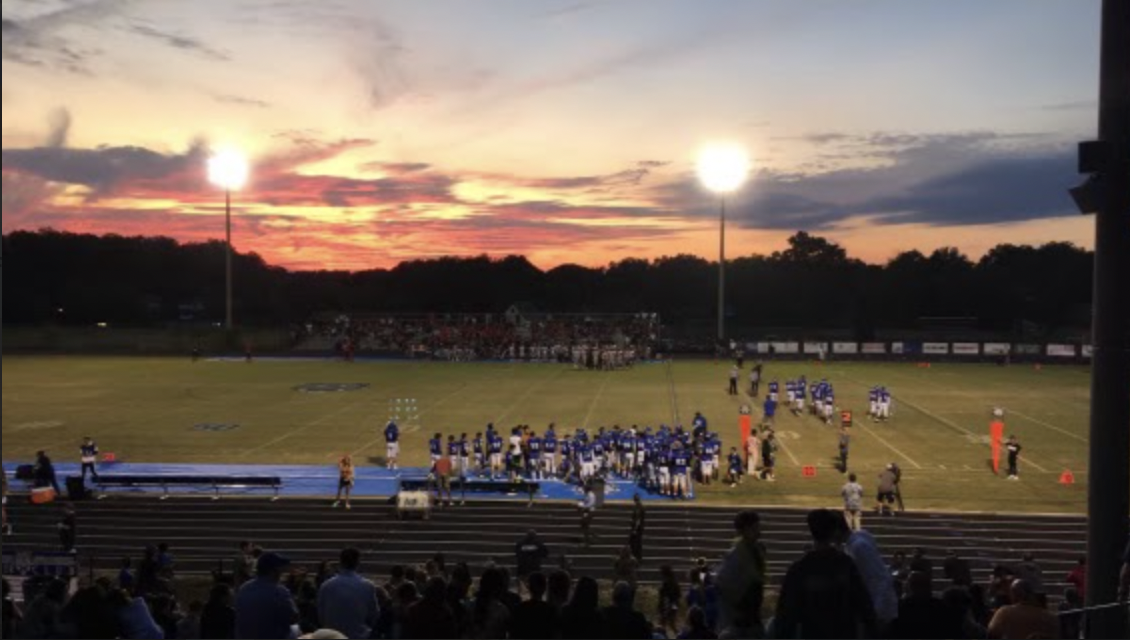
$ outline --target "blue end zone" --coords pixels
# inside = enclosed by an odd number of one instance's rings
[[[280,495],[284,497],[319,498],[331,498],[337,494],[338,474],[336,467],[293,466],[217,465],[179,465],[123,463],[105,463],[98,466],[100,473],[118,475],[185,476],[229,476],[280,477],[283,483]],[[371,467],[357,467],[353,498],[390,498],[396,495],[400,479],[425,480],[429,472],[422,468],[403,469],[395,472]],[[580,487],[555,480],[540,481],[541,492],[534,499],[554,501],[580,501],[583,497]],[[606,487],[606,500],[631,500],[638,490],[643,501],[666,501],[671,499],[649,493],[628,480],[610,480]],[[504,494],[475,493],[467,496],[477,500],[528,500],[529,496],[525,494],[508,495]],[[61,487],[66,477],[80,475],[81,467],[77,464],[56,464],[56,471]],[[183,488],[169,487],[170,494],[212,496],[215,492],[207,488]],[[109,489],[107,494],[133,494],[160,493],[153,489]],[[224,489],[223,495],[238,495],[261,496],[274,495],[262,490],[233,491]],[[3,467],[10,479],[14,476],[18,463],[4,462]]]

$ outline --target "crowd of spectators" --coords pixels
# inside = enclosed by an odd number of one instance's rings
[[[474,315],[390,316],[355,316],[343,315],[311,321],[297,328],[294,333],[295,344],[300,345],[314,339],[329,340],[337,350],[355,353],[390,353],[447,360],[516,360],[573,362],[573,348],[583,346],[633,348],[644,360],[652,356],[660,336],[659,318],[653,314],[630,315],[556,316],[544,315],[528,318]]]
[[[508,569],[491,563],[476,577],[466,563],[449,567],[441,554],[422,568],[394,566],[387,581],[379,585],[363,577],[362,552],[352,548],[342,552],[335,573],[324,563],[315,574],[296,571],[284,556],[242,544],[231,573],[217,576],[207,601],[181,606],[176,597],[175,563],[167,547],[149,548],[135,574],[126,561],[117,579],[102,578],[70,595],[66,581],[50,582],[23,610],[14,602],[8,582],[4,583],[3,638],[266,639],[306,637],[405,640],[444,639],[652,639],[713,640],[717,638],[1080,638],[1084,622],[1080,613],[1058,616],[1049,611],[1037,561],[1028,555],[1015,567],[998,567],[988,588],[975,584],[967,562],[952,553],[944,560],[942,589],[934,584],[933,563],[921,549],[908,559],[900,554],[886,564],[873,537],[865,531],[852,532],[838,512],[817,509],[807,517],[812,544],[784,575],[775,608],[765,606],[770,579],[759,514],[743,511],[735,520],[736,542],[715,567],[700,560],[689,573],[689,588],[684,591],[671,567],[661,567],[662,582],[653,605],[645,605],[641,588],[633,583],[638,563],[622,569],[603,607],[599,584],[590,577],[574,578],[565,567],[547,572],[541,566],[550,553],[532,531],[516,545],[521,576],[516,591]],[[1080,604],[1075,586],[1062,607],[1071,608]],[[1085,564],[1069,580],[1085,577]],[[1130,574],[1130,555],[1122,576]]]

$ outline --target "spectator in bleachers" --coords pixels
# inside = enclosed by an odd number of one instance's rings
[[[200,629],[200,640],[234,640],[236,613],[233,605],[234,599],[231,587],[223,584],[217,584],[211,588],[209,600],[206,604],[201,616]]]
[[[658,596],[658,625],[665,633],[669,631],[674,634],[678,633],[677,622],[683,596],[682,589],[673,568],[669,566],[662,566],[660,570],[660,584]]]
[[[236,636],[241,640],[271,640],[291,637],[291,627],[298,622],[298,610],[289,592],[280,585],[283,573],[291,564],[289,560],[277,554],[271,553],[264,553],[257,562],[256,578],[243,586],[240,590],[236,599]]]
[[[908,581],[906,595],[899,604],[897,620],[893,623],[890,636],[896,638],[915,638],[923,640],[954,638],[962,638],[964,633],[957,613],[932,593],[930,577],[914,571]]]
[[[411,606],[407,611],[402,636],[404,640],[439,640],[460,637],[455,613],[446,601],[448,587],[443,578],[438,576],[430,578],[424,589],[423,598]]]
[[[638,585],[638,575],[639,563],[633,555],[630,547],[625,547],[621,552],[613,567],[614,579],[619,582],[625,582],[629,584],[635,589]]]
[[[1024,553],[1020,563],[1017,565],[1015,573],[1017,579],[1022,580],[1045,606],[1047,602],[1047,592],[1042,569],[1036,561],[1034,554],[1030,553]]]
[[[161,628],[163,636],[168,640],[176,640],[179,636],[180,613],[178,613],[176,600],[168,595],[162,595],[154,598],[150,602],[152,614],[155,623]]]
[[[175,573],[175,560],[171,553],[169,544],[165,543],[160,543],[157,548],[157,555],[156,559],[158,572],[161,577],[166,580],[173,580]]]
[[[135,595],[144,596],[164,591],[162,581],[159,576],[157,557],[157,548],[150,546],[144,550],[142,560],[139,565],[136,577],[136,586]]]
[[[974,598],[972,593],[969,589],[960,587],[951,587],[943,593],[942,600],[951,610],[958,621],[963,634],[957,637],[973,640],[985,638],[987,634],[987,627],[975,617],[974,608]]]
[[[72,506],[67,506],[64,510],[60,521],[57,526],[61,548],[63,552],[68,553],[74,552],[76,548],[77,538],[77,514]]]
[[[239,589],[244,584],[251,579],[254,574],[255,566],[255,559],[252,554],[254,546],[250,541],[240,542],[239,551],[233,562],[233,584],[234,588]]]
[[[516,557],[517,575],[520,580],[524,580],[534,573],[542,572],[542,562],[549,558],[550,552],[544,543],[540,540],[536,531],[530,530],[516,545]]]
[[[154,619],[148,604],[143,597],[132,597],[124,591],[117,591],[110,595],[109,602],[111,610],[115,611],[123,639],[134,640],[165,640],[164,632]]]
[[[947,551],[947,556],[943,563],[943,568],[944,576],[950,585],[962,587],[970,587],[973,583],[972,572],[968,562],[957,555],[956,551],[951,549]]]
[[[403,628],[406,621],[408,612],[412,606],[419,600],[419,592],[414,582],[408,581],[404,581],[396,591],[393,605],[392,638],[403,638]]]
[[[613,587],[612,606],[605,608],[601,613],[606,637],[612,640],[650,640],[653,634],[652,627],[644,615],[634,609],[635,589],[630,585],[620,581]]]
[[[521,597],[512,590],[512,578],[509,570],[505,567],[497,567],[502,576],[504,586],[500,599],[512,616],[522,602]]]
[[[502,600],[508,589],[506,576],[501,569],[493,567],[487,569],[480,578],[479,588],[472,606],[470,636],[475,640],[484,640],[503,639],[507,637],[511,621],[511,612]]]
[[[707,616],[703,610],[697,606],[693,606],[688,610],[687,620],[684,631],[678,636],[678,640],[717,640],[717,635],[707,620]]]
[[[843,638],[878,637],[878,628],[875,611],[861,576],[853,561],[835,546],[846,539],[846,529],[842,515],[826,510],[818,510],[809,514],[808,523],[815,548],[789,569],[781,589],[775,621],[775,636],[786,638]]]
[[[544,601],[548,587],[548,581],[545,575],[541,572],[531,574],[527,579],[527,586],[530,596],[528,600],[520,605],[514,613],[511,629],[511,637],[527,640],[553,640],[556,636],[558,625],[558,611],[551,605]]]
[[[132,560],[127,557],[122,559],[121,564],[121,568],[118,575],[117,588],[133,593],[135,588],[135,579],[132,570]]]
[[[61,614],[67,595],[67,583],[61,580],[53,580],[46,587],[41,594],[32,599],[24,612],[23,623],[19,630],[19,637],[31,640],[41,638],[53,638],[62,637],[62,623]]]
[[[316,586],[307,580],[304,575],[294,575],[291,579],[296,581],[293,587],[286,589],[291,593],[298,611],[298,627],[301,633],[306,634],[314,633],[323,628],[318,608],[318,590]]]
[[[317,608],[319,615],[320,627],[335,629],[352,640],[368,640],[380,614],[375,585],[359,575],[361,563],[361,551],[350,548],[341,553],[338,574],[323,585],[317,596]]]
[[[988,638],[995,640],[1023,640],[1031,638],[1055,638],[1059,636],[1060,631],[1058,618],[1041,606],[1037,595],[1028,584],[1021,580],[1015,580],[1011,586],[1012,604],[1001,608],[994,616],[988,628]]]
[[[7,579],[2,580],[3,598],[2,625],[3,628],[2,633],[3,638],[11,638],[15,637],[15,630],[21,625],[23,617],[21,610],[14,600],[11,586]]]
[[[1082,637],[1084,614],[1077,612],[1084,608],[1084,601],[1075,587],[1069,587],[1065,590],[1063,602],[1059,606],[1060,639],[1077,640]]]
[[[1065,582],[1075,588],[1082,602],[1086,600],[1087,561],[1084,557],[1079,559],[1077,565],[1068,575],[1065,580]]]
[[[178,626],[178,640],[197,640],[201,638],[201,623],[203,612],[203,604],[198,601],[193,601],[189,605],[187,614],[180,622]]]
[[[851,534],[845,547],[845,551],[854,562],[867,588],[876,612],[876,616],[880,626],[885,629],[897,618],[899,610],[899,598],[897,594],[892,573],[885,564],[874,537],[868,531],[858,531]]]
[[[718,591],[714,584],[715,578],[709,573],[703,574],[697,570],[691,570],[688,575],[688,580],[690,584],[685,600],[688,611],[695,608],[700,609],[705,617],[705,625],[714,632],[718,632],[719,604]]]
[[[549,575],[548,582],[548,590],[547,601],[559,615],[568,604],[571,596],[572,588],[572,579],[569,573],[563,570],[558,570]]]
[[[739,539],[723,561],[717,579],[719,607],[718,631],[724,636],[737,637],[758,637],[762,630],[762,608],[768,568],[767,551],[761,540],[761,516],[753,511],[744,511],[735,518],[734,527]]]
[[[394,565],[390,571],[390,580],[383,586],[390,596],[395,596],[398,590],[405,580],[406,570],[404,566],[400,565]]]
[[[101,585],[98,584],[78,591],[64,607],[61,616],[66,629],[72,633],[72,637],[95,640],[111,640],[122,636],[122,631],[109,601],[109,592]]]
[[[581,578],[577,583],[572,599],[562,612],[561,636],[562,640],[599,640],[607,637],[599,610],[599,589],[596,581],[590,578]]]

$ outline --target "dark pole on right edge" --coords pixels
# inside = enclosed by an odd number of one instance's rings
[[[1130,512],[1130,0],[1103,0],[1100,116],[1101,169],[1098,175],[1101,199],[1096,224],[1095,277],[1093,330],[1094,345],[1088,503],[1088,568],[1087,603],[1090,607],[1116,602],[1122,551],[1127,542],[1127,519]],[[1126,611],[1120,607],[1090,614],[1088,638],[1127,638]]]

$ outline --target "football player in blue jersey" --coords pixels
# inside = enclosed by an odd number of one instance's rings
[[[732,448],[728,458],[728,467],[727,480],[732,488],[736,488],[742,481],[745,469],[742,457],[739,453],[737,448]]]
[[[386,467],[390,470],[397,470],[398,466],[400,431],[398,426],[394,421],[390,421],[387,425],[384,432],[384,437],[386,441]]]
[[[429,448],[431,465],[434,469],[435,464],[443,457],[443,453],[442,434],[436,433],[433,438],[429,442]]]

